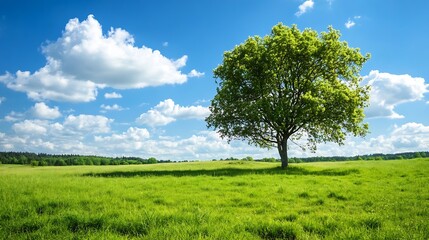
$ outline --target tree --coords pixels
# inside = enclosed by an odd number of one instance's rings
[[[271,34],[262,38],[258,36],[250,37],[243,43],[224,53],[223,62],[213,71],[218,85],[217,92],[210,106],[211,113],[206,119],[208,127],[217,130],[221,137],[230,140],[246,140],[251,144],[265,148],[277,147],[284,168],[288,166],[288,143],[295,143],[303,149],[308,147],[315,152],[317,143],[332,142],[343,144],[347,133],[357,136],[364,136],[368,131],[368,125],[364,121],[364,109],[368,104],[369,86],[360,86],[361,78],[359,74],[364,62],[370,58],[369,54],[363,56],[358,48],[350,48],[346,42],[340,40],[340,32],[330,27],[320,34],[311,29],[299,30],[296,25],[289,27],[279,24],[273,27]],[[306,140],[306,147],[298,141],[299,139]]]

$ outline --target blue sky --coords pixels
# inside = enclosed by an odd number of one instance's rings
[[[177,160],[200,160],[251,156],[255,158],[278,157],[276,150],[263,150],[235,140],[229,144],[211,129],[207,129],[204,119],[209,113],[208,107],[217,90],[212,71],[222,60],[223,53],[246,40],[249,36],[269,34],[272,27],[282,21],[285,25],[297,24],[300,29],[311,28],[321,32],[331,25],[342,32],[342,39],[372,56],[362,70],[363,83],[371,85],[371,106],[365,110],[371,133],[365,138],[348,138],[343,147],[331,143],[319,145],[317,153],[305,152],[291,144],[290,156],[298,157],[319,155],[330,156],[429,150],[429,28],[428,1],[408,1],[336,0],[308,0],[162,1],[66,1],[42,0],[38,1],[2,0],[0,4],[0,151],[23,151],[68,154],[92,154],[108,156],[135,156]]]

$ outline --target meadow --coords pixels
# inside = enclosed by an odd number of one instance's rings
[[[0,165],[0,239],[429,239],[429,158],[409,160],[333,162],[291,164],[287,170],[279,169],[279,163],[268,163],[245,161],[229,161],[143,165],[97,166],[36,167],[17,165]]]

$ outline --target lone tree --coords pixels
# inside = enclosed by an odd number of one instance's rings
[[[308,146],[314,153],[317,143],[332,142],[343,144],[347,133],[357,136],[365,136],[368,131],[368,125],[364,122],[364,108],[369,105],[368,86],[360,86],[361,78],[359,74],[364,62],[370,58],[369,54],[363,56],[358,48],[350,48],[346,42],[340,40],[340,32],[330,27],[327,32],[318,33],[312,29],[299,30],[296,25],[288,27],[280,23],[273,27],[271,34],[262,38],[258,36],[248,38],[245,42],[224,53],[223,63],[213,70],[218,85],[217,93],[210,105],[211,114],[206,118],[208,127],[217,130],[221,137],[230,140],[246,140],[251,144],[265,148],[277,147],[281,158],[283,168],[288,167],[288,142],[295,143],[304,150]],[[306,140],[306,147],[298,142],[301,139]]]

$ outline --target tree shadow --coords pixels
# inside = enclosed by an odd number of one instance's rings
[[[138,177],[153,177],[172,176],[176,177],[199,176],[204,176],[219,177],[228,176],[230,177],[246,175],[303,175],[326,176],[345,176],[350,174],[359,173],[359,170],[355,169],[333,169],[313,170],[309,170],[301,167],[291,166],[286,169],[283,169],[279,167],[273,168],[252,169],[234,168],[207,169],[189,170],[155,170],[133,171],[120,171],[96,173],[89,173],[83,174],[83,176],[92,177],[99,177],[112,178],[121,177],[125,178]]]

